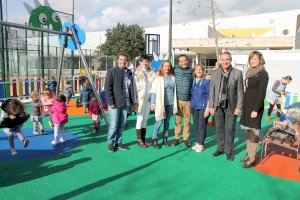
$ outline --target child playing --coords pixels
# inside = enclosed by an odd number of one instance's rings
[[[101,114],[100,110],[100,106],[96,98],[94,93],[92,96],[91,94],[91,101],[89,103],[89,114],[91,115],[93,122],[93,132],[95,133],[99,130],[100,126],[100,121],[101,117],[100,112]]]
[[[50,109],[52,105],[54,100],[55,100],[55,97],[51,89],[47,88],[43,93],[42,98],[41,96],[41,100],[43,107],[43,115],[45,116],[49,116],[49,126],[52,127],[53,127],[53,124],[51,120],[51,113]]]
[[[68,119],[67,108],[66,103],[66,99],[65,95],[61,94],[60,95],[59,94],[54,102],[53,100],[53,104],[51,108],[50,109],[52,113],[51,116],[52,121],[54,124],[54,139],[51,143],[55,146],[58,142],[58,135],[61,134],[60,142],[62,143],[66,141],[66,139],[64,133],[64,124],[67,123]]]
[[[89,96],[92,91],[92,89],[91,89],[89,81],[88,80],[83,83],[83,87],[81,91],[81,100],[83,107],[84,114],[85,113],[87,113],[89,100]]]
[[[43,124],[41,112],[42,110],[42,103],[40,99],[39,93],[37,91],[33,91],[31,94],[31,109],[32,113],[33,129],[33,134],[36,135],[39,133],[38,130],[38,125],[40,128],[40,130],[43,135],[45,132]]]
[[[66,84],[66,86],[64,90],[64,94],[66,97],[66,103],[68,106],[71,98],[74,94],[72,83],[71,81],[67,81]]]
[[[19,100],[15,99],[8,99],[3,102],[1,106],[1,110],[2,110],[0,117],[1,127],[3,127],[4,134],[5,132],[9,138],[10,149],[12,155],[16,155],[17,151],[15,150],[14,141],[14,133],[18,135],[19,140],[23,143],[25,149],[28,145],[30,140],[25,139],[21,130],[22,125],[27,121],[30,116],[27,112],[26,113],[25,107]]]

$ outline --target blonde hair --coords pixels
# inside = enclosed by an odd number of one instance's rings
[[[53,91],[50,89],[48,88],[44,90],[43,95],[46,96],[53,96]]]
[[[200,67],[201,68],[203,72],[203,76],[207,75],[205,74],[205,70],[204,66],[200,65],[202,64],[197,64],[193,69],[193,76],[196,77],[195,72],[197,67]]]
[[[33,99],[36,98],[34,99],[39,99],[39,92],[37,91],[32,91],[31,95],[29,96]]]

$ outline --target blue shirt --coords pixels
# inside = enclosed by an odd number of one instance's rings
[[[173,105],[174,103],[174,97],[175,87],[175,83],[170,76],[165,76],[164,79],[164,104],[167,105]],[[155,105],[156,94],[151,93],[150,99],[152,104],[153,102]]]

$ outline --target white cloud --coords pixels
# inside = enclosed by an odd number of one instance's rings
[[[119,22],[129,24],[136,23],[144,27],[163,25],[167,25],[169,17],[169,0],[153,0],[149,1],[135,0],[75,0],[75,20],[84,30],[89,31],[105,30],[115,25]],[[218,18],[225,17],[231,17],[243,15],[292,9],[300,8],[300,1],[292,0],[263,0],[244,0],[241,4],[241,0],[215,0],[217,9],[217,14]],[[173,23],[182,23],[210,18],[211,14],[208,0],[177,0],[173,2]],[[8,0],[9,4],[9,11],[10,21],[21,23],[23,23],[28,20],[28,15],[22,3],[25,2],[33,6],[34,4],[33,0]],[[69,13],[72,13],[72,4],[73,0],[48,0],[54,9]]]

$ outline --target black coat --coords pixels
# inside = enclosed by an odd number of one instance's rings
[[[248,87],[244,87],[246,88],[244,95],[244,101],[242,111],[241,119],[240,121],[242,125],[248,127],[258,129],[262,128],[261,127],[261,122],[264,110],[264,101],[269,78],[267,72],[263,69],[255,75],[255,76],[248,79]],[[259,114],[256,118],[251,118],[251,114],[253,110]],[[245,83],[247,80],[246,78]]]
[[[105,87],[104,92],[105,90],[106,101],[109,106],[114,105],[118,107],[122,107],[126,106],[125,98],[125,94],[123,90],[124,78],[124,70],[126,69],[123,69],[117,66],[109,69],[106,75],[105,83]],[[134,78],[133,74],[130,70],[129,73],[129,78],[131,81],[131,88],[130,86],[129,91],[130,103],[134,104],[137,103],[137,97],[135,91]]]
[[[4,118],[2,119],[0,124],[0,128],[13,128],[17,125],[19,125],[25,123],[30,117],[30,115],[24,110],[21,111],[21,112],[16,115],[14,119],[8,118],[10,117]],[[9,114],[7,106],[11,99],[8,99],[4,101],[1,106],[1,110],[2,110],[8,114]]]

